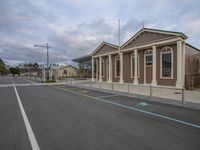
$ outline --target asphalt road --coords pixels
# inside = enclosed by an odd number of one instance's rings
[[[149,100],[145,101],[141,104],[141,100],[117,95],[66,86],[34,86],[22,86],[16,87],[21,101],[36,140],[41,150],[117,150],[174,150],[200,150],[200,111],[173,106],[150,102]],[[13,87],[0,87],[0,149],[5,150],[30,150],[32,146],[29,137],[29,133],[27,132],[14,89]],[[30,83],[38,81],[30,79],[16,77],[12,79],[6,79],[0,78],[0,84],[17,83]]]

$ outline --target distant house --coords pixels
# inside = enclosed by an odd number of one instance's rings
[[[77,68],[73,66],[69,65],[68,66],[64,66],[59,68],[58,71],[58,77],[62,78],[65,77],[76,77],[77,75]]]
[[[135,85],[141,84],[146,85],[150,84],[154,86],[171,86],[180,88],[181,87],[186,86],[192,82],[195,84],[200,84],[200,50],[191,45],[186,42],[187,36],[180,32],[169,31],[154,29],[147,28],[143,28],[140,30],[121,46],[114,45],[106,42],[102,42],[93,52],[88,58],[92,57],[91,61],[92,75],[92,80],[100,82],[107,82],[132,83]],[[82,63],[82,58],[78,58],[73,60]]]
[[[79,67],[78,66],[77,74],[80,78],[81,77],[91,78],[92,74],[91,61],[91,55],[84,55],[86,56],[79,57],[72,60],[72,61],[77,62]]]
[[[77,68],[73,66],[69,65],[65,66],[52,66],[49,71],[50,75],[50,78],[53,78],[57,80],[58,78],[62,78],[75,77],[77,76]]]

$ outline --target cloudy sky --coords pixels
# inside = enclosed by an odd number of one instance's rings
[[[48,42],[52,48],[50,51],[50,63],[58,63],[63,64],[72,63],[70,59],[91,53],[103,40],[117,45],[118,18],[121,20],[121,44],[129,38],[142,27],[144,21],[145,27],[178,31],[185,33],[190,38],[186,41],[200,49],[200,1],[198,0],[0,0],[0,56],[7,64],[12,65],[29,62],[33,62],[46,63],[46,50],[43,48],[37,48],[32,46],[35,44],[43,45]]]

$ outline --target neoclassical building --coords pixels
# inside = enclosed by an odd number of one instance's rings
[[[92,81],[107,82],[132,83],[136,85],[139,84],[151,84],[155,86],[166,86],[183,87],[185,84],[185,74],[200,74],[199,70],[200,66],[199,61],[199,57],[200,51],[196,48],[186,43],[187,36],[180,32],[167,31],[147,28],[143,28],[139,31],[120,47],[106,42],[102,42],[94,51],[91,56],[92,56]],[[189,61],[193,57],[193,62]],[[187,69],[191,67],[191,64],[193,69]]]

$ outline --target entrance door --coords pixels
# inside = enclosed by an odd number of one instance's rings
[[[147,50],[145,53],[145,57],[144,62],[145,60],[144,65],[145,63],[145,69],[144,67],[145,71],[145,79],[146,83],[149,83],[149,85],[152,81],[152,58],[153,58],[152,54],[152,50]]]

